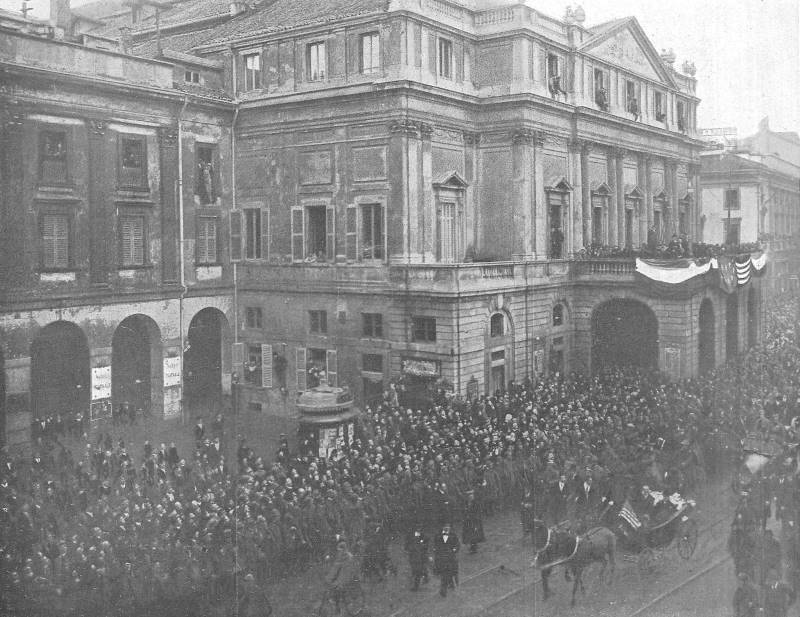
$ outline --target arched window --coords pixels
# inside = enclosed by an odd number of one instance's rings
[[[496,313],[491,316],[490,327],[490,337],[497,337],[505,335],[505,324],[504,315],[501,313]]]
[[[564,308],[562,304],[558,304],[553,307],[552,322],[552,326],[559,326],[563,325],[564,321]]]

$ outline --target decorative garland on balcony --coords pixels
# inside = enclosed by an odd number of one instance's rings
[[[767,259],[766,254],[762,254],[755,258],[748,255],[740,255],[734,259],[726,256],[715,257],[704,263],[700,264],[695,260],[686,258],[668,260],[636,259],[636,272],[651,281],[672,285],[676,285],[684,283],[699,276],[706,275],[714,269],[720,287],[727,293],[732,293],[736,288],[747,284],[753,274],[758,275],[763,274]]]

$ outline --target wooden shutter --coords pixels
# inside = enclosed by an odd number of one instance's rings
[[[336,253],[335,246],[336,239],[335,230],[335,209],[332,207],[326,207],[326,258],[328,262],[334,262]]]
[[[346,211],[346,247],[345,245],[346,258],[349,262],[358,260],[358,230],[357,225],[358,213],[356,205],[348,205]]]
[[[62,215],[47,215],[43,217],[42,225],[43,255],[43,265],[48,268],[65,268],[69,266],[69,227],[67,217]]]
[[[306,349],[298,347],[296,350],[296,388],[297,392],[304,392],[307,388]]]
[[[453,45],[453,54],[454,74],[454,79],[459,82],[464,81],[464,45],[460,42],[455,41]]]
[[[137,217],[132,219],[132,231],[133,263],[137,265],[142,265],[145,263],[144,252],[144,217]]]
[[[262,227],[261,234],[261,240],[262,244],[261,257],[268,260],[270,252],[270,231],[269,227],[270,221],[270,212],[269,208],[264,208],[261,213],[261,223]]]
[[[294,207],[291,212],[291,243],[292,259],[295,261],[301,261],[305,258],[304,239],[304,212],[302,207]]]
[[[337,369],[337,354],[336,350],[326,350],[326,372],[329,386],[338,386]]]
[[[273,366],[272,345],[268,344],[262,344],[261,347],[262,381],[262,387],[267,388],[273,388]]]
[[[230,258],[231,262],[238,262],[242,260],[242,210],[232,210],[230,213]]]

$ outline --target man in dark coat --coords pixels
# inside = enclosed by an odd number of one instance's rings
[[[418,591],[421,579],[427,582],[428,577],[427,572],[427,566],[429,542],[427,536],[425,535],[421,525],[415,525],[415,528],[406,540],[405,549],[408,554],[409,563],[412,576],[412,591]]]
[[[570,488],[568,483],[566,474],[562,472],[558,480],[550,487],[549,494],[549,512],[550,522],[555,525],[560,523],[567,519],[568,515],[568,502],[570,494]]]
[[[477,553],[477,545],[485,540],[483,525],[481,504],[476,499],[474,490],[467,491],[467,504],[466,502],[463,521],[462,540],[465,545],[469,545],[470,554]]]
[[[460,548],[460,543],[456,534],[452,532],[450,525],[447,522],[442,528],[442,532],[435,538],[434,545],[434,573],[439,576],[441,581],[440,590],[440,595],[445,598],[449,587],[454,589],[458,578],[458,552]]]

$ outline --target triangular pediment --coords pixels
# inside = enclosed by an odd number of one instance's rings
[[[631,18],[626,20],[622,20],[612,28],[600,32],[589,40],[579,49],[584,53],[634,73],[674,88],[675,82],[665,67],[661,58],[635,18]]]
[[[644,199],[644,193],[637,185],[631,186],[629,185],[625,187],[625,195],[630,198],[637,199]]]
[[[692,201],[693,198],[691,193],[687,191],[679,198],[679,202],[683,202],[687,203]]]
[[[439,181],[433,183],[436,188],[446,188],[458,190],[466,189],[469,186],[465,179],[456,171],[450,171],[443,175]]]
[[[669,201],[669,197],[665,190],[661,189],[653,195],[653,199],[656,200],[667,202]]]
[[[610,196],[613,192],[610,186],[605,182],[592,182],[590,186],[591,192],[596,194]]]
[[[549,180],[545,186],[546,190],[562,192],[571,192],[573,189],[573,187],[567,180],[564,176],[556,176]]]

